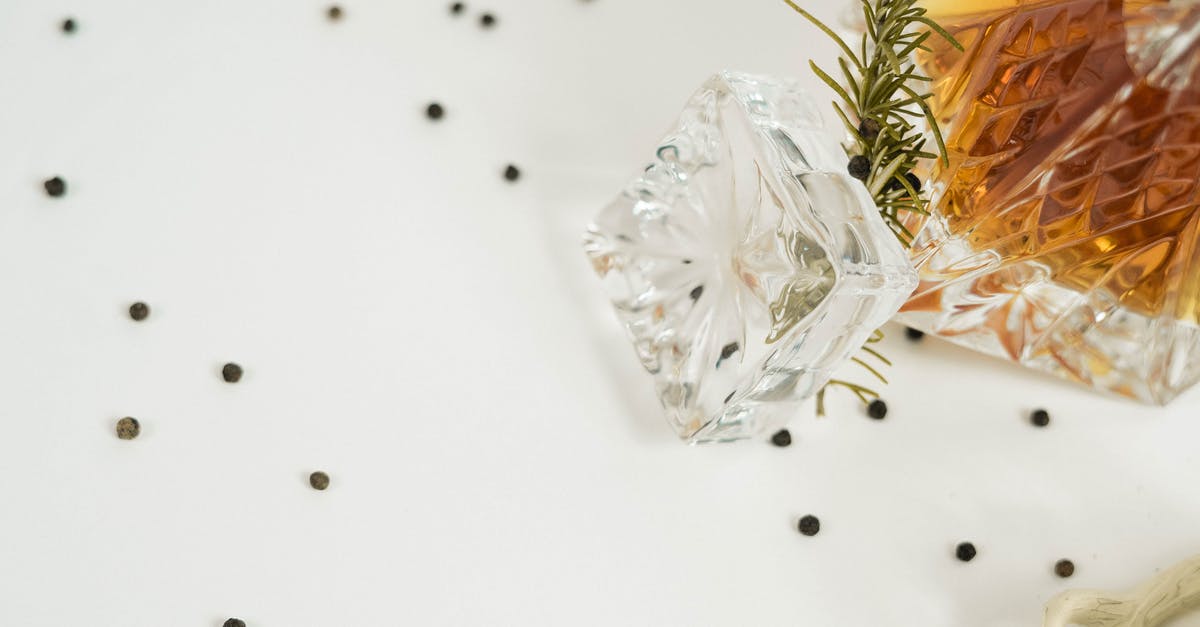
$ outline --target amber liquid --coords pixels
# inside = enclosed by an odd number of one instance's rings
[[[935,112],[945,133],[951,164],[933,173],[939,190],[937,209],[953,234],[965,238],[974,249],[996,251],[1006,263],[1032,260],[1049,270],[1051,281],[1081,292],[1104,294],[1132,312],[1193,322],[1200,320],[1200,271],[1195,264],[1200,228],[1197,191],[1200,174],[1200,77],[1187,75],[1193,66],[1200,67],[1194,50],[1185,50],[1154,65],[1129,52],[1139,46],[1146,6],[1155,2],[1110,0],[932,0],[925,3],[931,14],[965,46],[965,53],[941,44],[919,61],[933,82]],[[909,309],[936,308],[931,290],[910,303]],[[922,280],[932,286],[948,276]],[[1180,9],[1181,19],[1197,18]]]

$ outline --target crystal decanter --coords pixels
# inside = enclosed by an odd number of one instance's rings
[[[661,404],[678,435],[689,442],[726,441],[758,436],[777,428],[795,414],[799,403],[817,392],[838,366],[856,353],[876,328],[893,315],[917,284],[906,252],[880,216],[864,185],[847,174],[847,157],[814,104],[797,83],[725,72],[710,79],[691,99],[673,130],[661,141],[648,165],[595,220],[585,236],[585,249],[644,368],[651,374]]]
[[[1200,378],[1200,198],[1200,6],[1194,2],[1095,0],[928,0],[926,8],[966,49],[962,53],[934,37],[918,63],[932,79],[933,106],[946,139],[951,164],[932,173],[934,204],[912,250],[921,283],[900,316],[905,323],[975,349],[1086,384],[1150,402],[1166,403]]]

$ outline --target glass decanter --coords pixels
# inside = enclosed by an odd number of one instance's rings
[[[929,0],[924,6],[966,49],[962,53],[934,37],[917,62],[932,79],[933,106],[946,139],[951,164],[931,172],[934,203],[912,250],[921,282],[899,318],[907,324],[967,346],[1076,381],[1150,402],[1165,403],[1200,379],[1200,211],[1200,7],[1196,3],[1122,0]]]

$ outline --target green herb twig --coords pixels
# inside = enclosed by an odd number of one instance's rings
[[[949,160],[943,137],[928,103],[931,93],[913,87],[930,83],[930,78],[919,73],[912,58],[917,51],[931,51],[925,44],[935,33],[960,51],[963,47],[917,5],[917,0],[861,0],[865,30],[857,51],[835,32],[792,0],[783,1],[831,38],[841,50],[838,65],[839,81],[811,60],[809,64],[816,75],[831,88],[841,101],[831,103],[846,127],[853,142],[847,146],[851,174],[863,180],[885,222],[905,247],[911,246],[914,236],[901,219],[903,213],[928,214],[928,199],[922,196],[919,181],[911,172],[924,159],[939,159],[948,166]],[[882,330],[876,330],[862,348],[863,356],[851,359],[885,385],[887,380],[869,358],[889,367],[892,363],[871,346],[883,340]],[[817,414],[825,415],[824,396],[829,386],[840,386],[852,391],[865,405],[880,395],[868,387],[840,379],[832,379],[817,393]],[[937,146],[937,154],[926,151],[927,134],[914,123],[923,119]]]
[[[928,104],[931,94],[915,88],[931,80],[918,72],[912,57],[915,52],[931,50],[925,44],[935,33],[960,50],[961,45],[918,6],[916,0],[861,0],[865,29],[857,51],[829,27],[792,0],[783,1],[815,25],[834,41],[842,51],[838,62],[840,81],[810,60],[813,72],[836,93],[842,103],[832,102],[835,110],[848,129],[853,144],[846,148],[851,157],[861,156],[869,160],[870,168],[864,182],[875,201],[881,215],[895,234],[906,246],[911,245],[913,235],[904,224],[901,215],[905,212],[926,214],[928,200],[921,195],[917,179],[907,176],[922,159],[940,159],[945,165],[949,163],[944,141],[936,120]],[[926,133],[914,123],[922,119],[937,144],[937,154],[926,151]]]

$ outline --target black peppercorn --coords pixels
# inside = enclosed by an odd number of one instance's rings
[[[129,316],[135,321],[141,321],[147,318],[150,312],[149,306],[146,303],[138,301],[129,306]]]
[[[243,374],[243,370],[240,365],[231,362],[224,365],[222,369],[222,376],[224,380],[229,383],[235,383],[239,381]]]
[[[70,34],[75,32],[77,25],[74,19],[70,18],[66,18],[61,24],[61,30],[65,33]]]
[[[309,481],[311,487],[316,490],[321,491],[326,490],[330,483],[330,478],[325,472],[317,471],[310,474]]]
[[[126,440],[131,440],[137,437],[140,433],[140,424],[138,420],[132,417],[124,417],[117,422],[116,429],[116,433],[119,439]]]
[[[489,13],[484,13],[480,18],[480,23],[482,27],[487,28],[491,28],[496,24],[496,20],[495,16]]]
[[[922,185],[920,179],[912,172],[908,172],[905,174],[905,178],[909,185],[915,191],[919,193],[922,191]]]
[[[918,341],[923,339],[925,335],[923,331],[910,327],[905,329],[905,334],[908,339],[912,341]]]
[[[465,4],[461,2],[456,2],[450,5],[450,12],[454,15],[458,15],[463,13],[465,9]]]
[[[1055,574],[1062,578],[1069,578],[1075,573],[1075,566],[1071,560],[1063,559],[1056,562],[1054,569]]]
[[[868,143],[873,143],[877,138],[881,131],[881,125],[876,119],[868,118],[861,121],[858,130],[859,135]]]
[[[1037,409],[1031,413],[1030,420],[1033,425],[1040,427],[1048,426],[1050,422],[1050,415],[1045,409]]]
[[[510,164],[506,168],[504,172],[504,177],[507,181],[514,182],[519,179],[521,174],[519,169],[515,166]]]
[[[725,360],[729,358],[736,353],[739,349],[739,345],[736,341],[728,344],[723,347],[720,356],[721,361]]]
[[[800,519],[797,526],[800,533],[806,536],[814,536],[818,534],[820,530],[820,522],[817,517],[810,515],[806,515]]]
[[[332,21],[340,20],[343,16],[343,10],[340,6],[336,5],[331,5],[327,10],[327,14],[328,18]]]
[[[691,300],[696,301],[700,298],[704,291],[704,287],[705,286],[701,285],[694,288],[689,294]]]
[[[782,429],[774,434],[771,438],[771,443],[778,447],[787,447],[791,445],[792,441],[792,437],[790,433],[787,429]]]
[[[229,618],[223,623],[223,627],[246,627],[246,624],[243,620],[235,618]]]
[[[851,176],[862,181],[866,181],[870,176],[872,167],[870,159],[862,155],[856,155],[850,159],[848,166],[848,171]]]
[[[43,182],[43,186],[46,193],[52,197],[60,197],[66,194],[67,186],[66,182],[60,176],[56,176]]]
[[[871,419],[880,420],[885,418],[888,412],[888,407],[885,401],[881,399],[875,399],[870,402],[867,407],[867,414]]]
[[[963,542],[957,545],[955,552],[957,559],[964,562],[970,562],[976,557],[977,553],[976,547],[971,542]]]
[[[445,113],[443,106],[439,103],[435,102],[429,104],[426,109],[426,114],[429,119],[434,120],[438,120],[442,119]]]
[[[922,187],[920,179],[913,172],[908,172],[903,175],[904,179],[915,192],[920,193]],[[894,177],[889,180],[885,186],[885,191],[889,192],[904,189],[904,185],[896,178]]]

